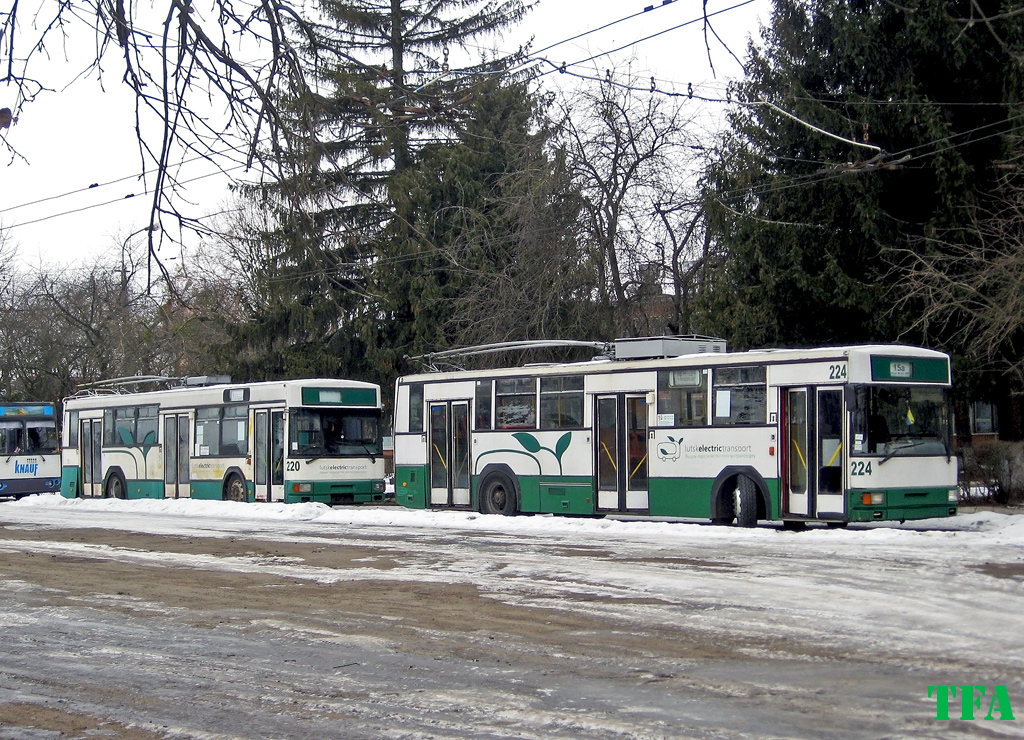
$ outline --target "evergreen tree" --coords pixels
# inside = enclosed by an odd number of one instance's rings
[[[708,324],[740,346],[784,344],[800,345],[903,338],[943,345],[944,338],[913,333],[913,306],[894,312],[891,305],[901,297],[898,249],[926,249],[924,238],[940,230],[959,230],[969,223],[970,206],[995,185],[1000,160],[1007,155],[1006,136],[1015,126],[1020,63],[1021,14],[1003,14],[1000,2],[913,0],[899,4],[878,0],[777,0],[762,49],[751,48],[747,78],[734,93],[740,104],[718,155],[706,173],[709,225],[719,258],[710,268],[715,289],[704,307]]]
[[[456,142],[431,145],[422,150],[415,165],[393,178],[397,209],[401,215],[388,239],[382,240],[371,293],[378,299],[371,315],[375,361],[390,374],[400,370],[402,357],[457,346],[517,339],[568,337],[590,332],[592,312],[589,308],[593,279],[577,245],[574,232],[580,202],[570,184],[562,159],[548,151],[551,133],[545,123],[545,108],[524,83],[495,78],[479,85],[465,125]]]
[[[271,294],[255,320],[236,326],[234,346],[245,360],[243,376],[316,374],[345,375],[387,380],[368,360],[366,344],[357,324],[361,316],[363,328],[378,317],[364,315],[373,305],[366,287],[381,280],[372,273],[390,262],[390,241],[406,242],[417,228],[405,186],[398,184],[432,141],[449,141],[462,127],[479,85],[502,68],[505,62],[483,63],[471,69],[454,71],[448,61],[451,50],[517,22],[529,6],[520,0],[321,0],[322,23],[300,23],[296,30],[307,38],[306,59],[320,85],[306,97],[282,101],[290,123],[289,145],[277,155],[279,183],[252,191],[273,213],[272,223],[258,234]]]

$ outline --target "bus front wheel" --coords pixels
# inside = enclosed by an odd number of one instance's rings
[[[737,479],[736,499],[736,521],[738,526],[748,528],[757,526],[757,487],[753,480],[744,475],[739,475]]]
[[[232,474],[228,478],[225,484],[224,491],[224,499],[229,501],[246,502],[248,499],[248,492],[245,482],[242,477],[236,474]]]
[[[507,475],[501,472],[493,472],[486,477],[480,489],[480,511],[484,514],[493,514],[514,515],[517,511],[515,488]]]

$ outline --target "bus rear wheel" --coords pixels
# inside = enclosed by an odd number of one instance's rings
[[[224,500],[242,502],[248,501],[248,492],[245,482],[242,477],[236,474],[232,474],[228,478],[225,484],[224,491]]]
[[[509,477],[500,471],[489,474],[484,480],[480,490],[480,511],[484,514],[491,514],[514,515],[517,509],[515,489]]]
[[[108,476],[104,490],[104,495],[106,498],[127,499],[126,488],[126,484],[124,479],[120,472],[114,471]]]

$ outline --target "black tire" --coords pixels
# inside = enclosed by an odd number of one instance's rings
[[[127,492],[126,483],[124,478],[120,471],[114,471],[109,474],[104,487],[104,498],[127,499]]]
[[[482,482],[479,494],[479,509],[482,514],[500,514],[509,516],[517,513],[517,504],[515,487],[508,475],[502,472],[491,472]]]
[[[783,529],[787,531],[804,531],[806,528],[806,523],[802,521],[792,520],[784,520],[782,524],[783,524]]]
[[[223,496],[224,500],[229,501],[248,502],[248,491],[244,479],[239,475],[234,473],[229,475],[225,483]]]
[[[757,486],[748,476],[740,475],[737,479],[738,502],[737,509],[737,526],[748,528],[757,526]]]
[[[842,529],[848,527],[848,522],[842,521],[831,521],[827,523],[827,527],[834,529]]]

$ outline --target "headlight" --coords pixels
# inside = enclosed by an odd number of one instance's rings
[[[298,493],[307,493],[311,492],[312,488],[311,483],[294,483],[293,486],[293,492]]]
[[[948,502],[958,502],[959,498],[959,493],[958,489],[950,489],[948,492]]]
[[[880,506],[884,505],[885,499],[885,494],[882,492],[867,492],[862,495],[862,504],[866,506]]]
[[[375,480],[372,484],[372,490],[375,492],[383,492],[385,489],[385,485],[383,480]]]

